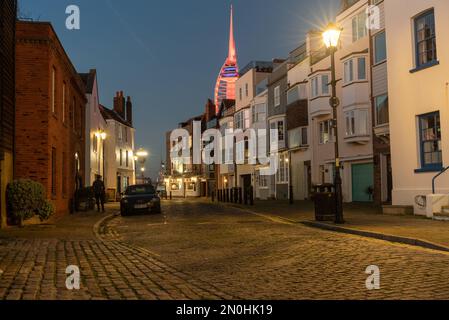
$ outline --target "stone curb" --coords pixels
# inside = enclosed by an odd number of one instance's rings
[[[241,208],[232,204],[219,204],[225,207],[231,207],[274,221],[275,219],[283,221],[290,224],[301,224],[307,227],[329,231],[353,235],[396,243],[408,245],[417,247],[449,253],[449,247],[433,243],[429,241],[418,239],[398,236],[361,230],[352,229],[313,221],[302,221],[294,220],[275,215],[263,214],[250,210]]]
[[[309,227],[316,228],[323,230],[336,232],[341,233],[354,235],[381,240],[397,243],[434,250],[441,251],[449,253],[449,247],[442,246],[431,242],[419,239],[398,236],[368,231],[346,228],[313,221],[300,221],[296,222]]]
[[[116,215],[114,214],[109,214],[97,222],[95,224],[93,227],[93,232],[97,239],[102,241],[104,240],[102,237],[102,233],[101,229],[105,227],[108,221],[113,219]]]

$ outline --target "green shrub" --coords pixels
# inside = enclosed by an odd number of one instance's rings
[[[48,200],[44,200],[41,204],[40,208],[37,210],[37,214],[39,217],[41,221],[45,221],[49,219],[54,213],[54,211],[55,211],[52,203]]]
[[[51,210],[48,202],[45,197],[45,190],[42,184],[27,179],[15,180],[7,186],[7,198],[9,211],[13,218],[22,226],[23,221],[31,218],[37,214],[45,220],[54,212],[52,205]]]

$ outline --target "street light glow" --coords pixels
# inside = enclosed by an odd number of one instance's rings
[[[326,29],[323,33],[323,41],[327,48],[335,48],[339,45],[338,44],[342,30],[335,25],[334,23],[330,23]]]

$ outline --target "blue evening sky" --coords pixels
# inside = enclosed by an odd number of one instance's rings
[[[202,113],[207,99],[212,97],[217,74],[227,55],[230,4],[234,5],[234,19],[237,50],[240,68],[252,60],[268,60],[285,57],[302,42],[308,29],[324,25],[335,16],[341,0],[126,0],[19,0],[22,15],[41,21],[51,21],[78,72],[86,72],[92,68],[97,68],[101,103],[111,108],[114,92],[122,90],[134,100],[134,125],[136,129],[136,148],[143,147],[150,151],[151,157],[148,167],[152,177],[156,177],[161,162],[165,157],[165,132],[177,127],[178,123]],[[65,29],[66,7],[72,4],[79,5],[81,13],[81,28],[78,32]]]

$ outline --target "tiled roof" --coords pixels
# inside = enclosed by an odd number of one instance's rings
[[[102,105],[99,105],[101,113],[105,120],[114,120],[122,124],[131,128],[132,128],[132,125],[120,116],[116,111],[109,109]]]
[[[94,69],[92,69],[88,72],[90,73],[81,73],[79,74],[85,86],[86,93],[88,94],[92,94],[93,90],[94,83],[96,75],[96,70]]]

